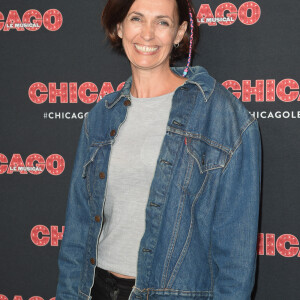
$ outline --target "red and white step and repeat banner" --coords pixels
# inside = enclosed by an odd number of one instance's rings
[[[128,60],[112,52],[101,27],[100,16],[106,1],[64,1],[0,0],[0,183],[1,189],[0,242],[0,300],[54,300],[58,273],[57,260],[60,243],[63,238],[65,213],[68,189],[77,144],[84,115],[107,94],[122,88],[124,82],[131,74]],[[202,36],[192,65],[201,65],[238,98],[259,121],[263,145],[263,176],[261,210],[258,237],[258,263],[253,299],[292,300],[300,299],[300,217],[300,137],[300,43],[300,0],[275,0],[255,1],[233,0],[226,2],[218,0],[203,1],[193,0]],[[177,65],[186,65],[185,60]]]

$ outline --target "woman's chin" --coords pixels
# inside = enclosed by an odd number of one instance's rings
[[[149,70],[161,67],[163,64],[162,62],[154,61],[156,62],[152,61],[153,62],[142,60],[144,61],[131,61],[131,64],[134,68],[144,70]]]

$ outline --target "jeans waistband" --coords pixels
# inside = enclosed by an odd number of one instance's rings
[[[119,286],[119,284],[124,285],[133,286],[135,283],[135,279],[128,278],[124,278],[116,276],[110,272],[101,268],[97,267],[96,268],[95,273],[96,271],[96,277],[97,275],[103,278],[107,278],[108,277],[114,279]]]

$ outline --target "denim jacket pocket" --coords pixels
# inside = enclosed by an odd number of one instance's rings
[[[187,193],[192,194],[197,194],[200,189],[208,171],[212,172],[213,171],[224,167],[228,155],[224,150],[208,143],[203,139],[187,136],[183,138],[185,139],[183,152],[182,153],[181,161],[179,161],[179,170],[177,182],[177,186]]]
[[[91,182],[93,178],[92,173],[92,165],[97,154],[100,148],[100,146],[96,147],[94,146],[90,146],[87,153],[85,162],[83,166],[82,177],[86,179],[87,188],[89,195],[90,199],[92,196],[92,191],[91,186],[92,188],[92,182]]]
[[[97,173],[98,167],[96,167],[100,164],[101,160],[101,152],[103,152],[103,147],[109,144],[111,144],[111,141],[103,141],[105,142],[100,142],[92,143],[89,147],[86,156],[85,163],[83,164],[82,177],[86,179],[87,188],[89,195],[90,199],[93,195],[94,191],[94,186],[96,178],[98,178]]]

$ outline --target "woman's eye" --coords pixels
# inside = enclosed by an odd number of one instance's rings
[[[137,17],[132,17],[131,20],[134,21],[139,21],[141,19]]]
[[[167,26],[169,26],[168,22],[164,21],[162,21],[158,22],[162,25]]]

